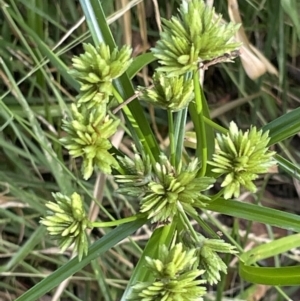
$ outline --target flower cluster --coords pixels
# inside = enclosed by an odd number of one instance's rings
[[[61,139],[63,143],[73,157],[83,156],[82,172],[85,180],[91,177],[94,167],[96,167],[104,173],[110,174],[113,167],[118,167],[117,161],[109,151],[112,146],[109,139],[117,130],[118,122],[111,119],[107,113],[107,105],[110,97],[113,93],[113,88],[112,81],[124,73],[130,64],[132,60],[130,59],[131,51],[130,47],[125,46],[119,51],[116,49],[111,52],[108,46],[102,43],[97,48],[89,44],[83,44],[85,52],[78,57],[73,57],[73,69],[70,73],[77,79],[81,86],[76,105],[72,105],[72,119],[64,121],[63,129],[67,132],[67,136]]]
[[[214,284],[218,283],[221,279],[220,271],[227,274],[227,267],[226,265],[217,253],[237,254],[238,252],[236,249],[236,247],[220,239],[209,239],[204,237],[200,234],[198,234],[198,238],[196,242],[186,231],[182,236],[185,245],[189,248],[195,248],[196,250],[197,260],[196,265],[200,268],[206,271],[203,276],[204,280],[205,278],[209,284]]]
[[[82,172],[85,180],[86,179],[90,178],[95,165],[104,173],[110,174],[112,166],[118,166],[116,159],[107,151],[111,148],[111,144],[108,138],[115,133],[115,132],[120,121],[114,121],[106,116],[106,113],[101,106],[92,110],[89,110],[85,107],[81,108],[80,112],[74,104],[72,107],[73,119],[70,121],[64,121],[63,129],[67,132],[67,136],[61,139],[66,148],[68,149],[71,156],[76,157],[83,156]]]
[[[78,97],[78,105],[86,104],[89,109],[100,104],[106,104],[112,94],[112,80],[118,77],[124,73],[132,62],[130,58],[131,50],[128,46],[124,46],[119,51],[115,48],[111,53],[108,45],[102,43],[96,48],[90,44],[85,44],[83,45],[85,52],[78,57],[73,57],[73,69],[70,73],[78,80],[81,85],[81,91]]]
[[[233,23],[225,24],[221,24],[221,16],[215,17],[214,9],[206,6],[203,0],[192,0],[183,2],[180,8],[178,17],[173,16],[170,21],[163,19],[163,29],[160,39],[152,50],[155,56],[159,61],[162,66],[158,68],[158,71],[165,72],[170,76],[182,74],[197,69],[200,62],[213,60],[220,56],[227,54],[237,49],[241,44],[231,41],[239,26]]]
[[[243,186],[251,192],[256,192],[256,187],[253,181],[257,178],[259,174],[267,172],[269,167],[275,164],[273,157],[275,152],[268,151],[268,144],[270,139],[267,132],[259,131],[254,127],[244,133],[240,130],[238,130],[237,125],[233,122],[230,123],[229,132],[226,134],[217,134],[217,149],[210,164],[214,166],[212,170],[213,172],[226,175],[224,180],[221,185],[224,189],[224,198],[227,199],[233,196],[237,198],[240,194],[240,187]]]
[[[152,221],[163,221],[169,218],[172,219],[177,212],[177,202],[180,202],[185,211],[194,213],[194,207],[201,207],[205,206],[205,202],[209,201],[209,198],[200,192],[209,189],[215,180],[207,177],[197,178],[199,168],[198,160],[194,159],[185,167],[180,166],[177,170],[172,166],[165,156],[161,156],[160,161],[154,168],[155,174],[152,181],[148,185],[149,190],[145,196],[141,199],[141,212],[147,212],[149,213],[148,217],[152,219]]]
[[[196,208],[203,208],[212,199],[203,193],[213,185],[215,178],[201,176],[199,163],[197,157],[187,163],[181,162],[174,167],[163,153],[155,162],[154,154],[137,153],[135,148],[134,158],[114,156],[109,138],[116,132],[119,122],[111,118],[107,112],[110,98],[113,94],[118,98],[112,84],[113,80],[123,74],[131,63],[131,50],[128,46],[111,51],[107,45],[102,43],[96,47],[89,44],[84,44],[85,53],[73,58],[73,69],[71,73],[80,84],[80,91],[76,104],[72,105],[72,119],[63,121],[63,129],[67,135],[60,139],[73,158],[83,157],[82,170],[84,179],[89,179],[95,167],[109,175],[115,167],[121,174],[115,176],[120,193],[140,198],[140,214],[123,222],[131,221],[146,216],[152,222],[178,221],[177,216],[181,218],[179,228],[193,230],[187,215],[197,215]],[[194,83],[197,84],[196,72],[200,63],[207,63],[235,50],[240,44],[230,41],[239,26],[233,24],[221,25],[221,16],[215,18],[214,10],[206,6],[203,0],[184,1],[180,8],[178,17],[163,21],[164,25],[160,40],[152,51],[161,64],[153,77],[154,89],[140,89],[143,99],[168,110],[168,116],[173,116],[172,112],[185,109],[194,98]],[[146,282],[136,283],[132,288],[128,300],[157,301],[199,301],[206,292],[205,283],[214,284],[220,281],[220,272],[227,273],[227,267],[217,253],[220,252],[234,254],[238,253],[235,248],[222,240],[208,239],[194,233],[193,237],[175,245],[176,234],[171,249],[164,245],[158,247],[158,258],[145,257],[147,269],[153,274]],[[258,173],[264,172],[273,162],[271,158],[273,153],[267,151],[268,134],[254,128],[243,134],[232,122],[228,135],[217,135],[218,149],[212,160],[213,172],[226,175],[223,184],[225,198],[238,195],[241,184],[252,191],[256,188],[252,182],[256,178]],[[49,234],[57,239],[62,252],[73,244],[80,260],[87,254],[88,244],[86,229],[96,226],[102,227],[103,223],[93,223],[88,220],[81,197],[76,192],[70,197],[57,193],[52,195],[57,202],[47,202],[48,215],[40,221],[46,226]],[[188,72],[194,72],[194,78],[190,79]],[[105,226],[116,226],[115,222]],[[203,158],[203,172],[206,163]]]
[[[152,174],[152,167],[149,156],[143,154],[139,155],[136,149],[133,145],[134,153],[134,158],[132,159],[128,157],[123,157],[119,156],[117,157],[120,168],[124,170],[125,175],[115,175],[115,178],[119,185],[118,192],[122,194],[126,194],[130,196],[138,196],[136,197],[142,196],[146,193],[148,184],[151,180]]]
[[[217,284],[221,279],[220,272],[227,274],[227,267],[226,265],[217,253],[224,253],[237,254],[238,252],[234,246],[219,239],[209,239],[203,238],[201,245],[197,250],[197,253],[199,257],[199,266],[207,271],[206,272],[203,277],[211,284]]]
[[[142,92],[140,99],[147,101],[156,105],[162,108],[167,109],[173,111],[178,111],[188,106],[189,102],[194,98],[194,92],[193,83],[192,79],[184,79],[184,76],[171,77],[167,77],[165,73],[155,73],[153,77],[153,81],[154,89],[146,89],[142,88],[138,89]]]
[[[152,220],[152,222],[170,220],[177,214],[178,208],[178,202],[186,212],[196,213],[194,207],[203,207],[211,199],[200,192],[209,189],[215,180],[208,177],[196,178],[200,168],[197,159],[193,159],[188,165],[184,166],[181,165],[176,169],[172,166],[165,155],[161,155],[160,160],[153,168],[152,174],[147,176],[147,181],[141,182],[137,188],[137,182],[134,180],[140,175],[137,173],[133,174],[131,168],[131,172],[117,177],[117,182],[120,184],[121,188],[126,184],[126,190],[128,194],[131,190],[141,196],[141,207],[140,211],[148,214],[148,218]]]
[[[153,259],[149,257],[146,257],[147,267],[152,273],[155,279],[154,281],[138,283],[133,286],[131,294],[126,300],[153,301],[161,300],[166,301],[173,301],[177,300],[188,301],[197,301],[202,300],[201,296],[205,295],[206,288],[200,285],[205,284],[205,280],[196,279],[206,271],[202,270],[196,269],[194,264],[198,258],[195,255],[195,249],[184,250],[183,245],[180,243],[173,246],[170,251],[165,245],[160,245],[159,255],[159,259]]]
[[[47,202],[46,207],[50,210],[45,218],[41,218],[41,224],[45,225],[50,235],[59,242],[59,246],[62,252],[74,243],[74,249],[78,252],[79,262],[83,256],[87,254],[88,247],[88,243],[85,230],[92,227],[86,215],[81,197],[77,193],[73,193],[71,197],[59,193],[53,194],[53,195],[56,202]]]

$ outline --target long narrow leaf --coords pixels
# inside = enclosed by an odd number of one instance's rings
[[[277,143],[286,139],[300,132],[300,120],[299,116],[300,112],[300,108],[297,108],[290,112],[283,115],[267,124],[263,128],[264,131],[269,130],[269,134],[271,138],[269,144],[270,145]]]
[[[266,244],[261,245],[246,252],[240,257],[239,273],[245,280],[250,282],[268,285],[300,285],[300,266],[281,267],[277,268],[269,267],[255,267],[251,265],[261,260],[283,253],[292,249],[300,246],[300,233],[285,237],[284,237]]]
[[[300,180],[300,168],[296,165],[279,155],[278,154],[274,156],[280,168],[282,169],[292,177],[296,179]]]
[[[231,216],[245,219],[279,227],[279,228],[288,229],[293,231],[300,232],[300,217],[299,215],[283,212],[275,209],[259,206],[254,204],[250,204],[232,200],[226,200],[222,198],[219,198],[204,208],[206,209],[217,212]]]
[[[133,61],[127,71],[127,74],[130,79],[131,79],[140,71],[146,66],[152,62],[156,60],[156,59],[152,53],[144,53],[134,58]]]

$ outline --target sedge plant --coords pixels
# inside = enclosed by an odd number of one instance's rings
[[[149,241],[153,243],[153,237],[163,232],[164,238],[150,253],[146,247],[138,266],[121,300],[164,301],[187,300],[201,300],[206,293],[206,285],[218,284],[223,274],[227,274],[227,266],[220,253],[238,255],[238,250],[234,245],[221,239],[198,214],[202,210],[211,209],[218,200],[225,202],[239,197],[242,191],[247,190],[253,193],[257,191],[256,180],[260,174],[265,174],[276,163],[274,151],[269,150],[271,137],[269,131],[253,126],[246,130],[240,130],[233,119],[228,129],[214,123],[210,118],[206,100],[199,77],[199,70],[216,63],[234,61],[241,45],[233,39],[240,25],[232,23],[224,24],[212,8],[206,6],[203,0],[182,1],[177,15],[168,20],[164,19],[160,38],[151,50],[153,60],[157,60],[158,66],[153,75],[153,85],[149,87],[137,87],[136,92],[139,99],[130,103],[126,102],[133,90],[126,73],[134,63],[131,57],[132,50],[127,46],[119,48],[113,44],[111,38],[94,45],[84,44],[84,52],[73,58],[73,67],[70,72],[80,85],[80,92],[72,108],[72,115],[63,121],[64,136],[61,142],[72,158],[80,158],[82,177],[88,181],[95,171],[110,175],[118,185],[118,193],[129,197],[139,207],[139,213],[130,217],[109,222],[90,221],[86,213],[83,199],[75,190],[70,196],[54,192],[53,199],[46,204],[48,214],[40,219],[63,252],[71,246],[78,255],[77,261],[84,260],[89,253],[89,240],[85,231],[98,227],[122,227],[128,223],[143,222],[158,226]],[[167,111],[169,147],[165,150],[161,150],[144,118],[138,100]],[[129,157],[114,148],[110,140],[122,122],[118,115],[113,115],[111,109],[116,100],[121,105],[125,124],[128,128],[132,139],[133,156]],[[196,139],[195,155],[184,147],[185,123],[188,117],[193,121]],[[200,233],[193,225],[192,220],[196,220],[206,234]],[[212,191],[216,182],[220,182],[221,189],[216,195]],[[139,273],[141,269],[146,269],[148,273]]]

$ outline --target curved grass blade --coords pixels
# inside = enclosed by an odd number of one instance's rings
[[[242,278],[247,281],[253,283],[268,285],[281,286],[285,286],[300,285],[300,268],[299,266],[276,268],[265,268],[250,266],[246,266],[242,263],[240,263],[239,273]]]
[[[284,140],[296,134],[300,131],[300,117],[299,119],[300,112],[300,108],[297,108],[290,112],[283,115],[264,126],[261,128],[265,131],[269,130],[269,135],[271,139],[270,140],[269,145],[272,145],[279,142]]]
[[[156,59],[153,54],[149,52],[150,53],[145,53],[138,56],[133,59],[133,61],[127,71],[127,74],[130,79],[131,79],[141,70],[146,66],[152,62],[156,60]]]
[[[266,244],[261,245],[250,250],[251,251],[246,252],[240,257],[239,272],[241,277],[245,280],[254,283],[269,285],[281,286],[286,285],[300,285],[300,266],[278,267],[280,268],[266,267],[255,267],[251,265],[263,259],[269,258],[292,249],[300,246],[300,233],[284,237]]]
[[[296,179],[300,180],[300,168],[296,165],[288,160],[277,154],[276,153],[275,158],[280,168],[290,175],[292,177]]]

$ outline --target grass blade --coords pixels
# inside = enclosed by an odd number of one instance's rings
[[[285,114],[272,121],[263,127],[263,131],[269,130],[269,134],[271,138],[269,144],[270,145],[277,143],[290,137],[296,134],[300,131],[300,121],[299,116],[300,112],[300,108],[297,108],[288,113]]]
[[[250,282],[268,285],[300,285],[300,266],[294,266],[274,268],[268,267],[255,267],[250,265],[261,260],[272,257],[279,254],[300,246],[300,233],[281,238],[266,244],[261,245],[250,250],[241,255],[240,259],[239,272],[240,274],[245,280]]]
[[[231,216],[245,219],[279,227],[280,228],[286,229],[298,232],[300,232],[300,216],[298,215],[284,212],[274,209],[232,200],[226,200],[222,198],[219,198],[204,208],[206,209],[217,212]]]
[[[26,242],[18,251],[8,262],[4,267],[0,267],[0,271],[2,272],[11,271],[16,264],[20,264],[21,261],[34,249],[37,244],[39,244],[42,238],[45,235],[46,231],[45,227],[41,226],[39,226]]]
[[[2,63],[3,68],[9,79],[15,94],[15,95],[26,114],[35,135],[39,140],[40,144],[43,145],[43,149],[45,154],[45,158],[47,158],[48,167],[51,171],[61,189],[62,193],[70,192],[71,188],[71,183],[64,177],[64,173],[62,172],[62,168],[57,158],[57,154],[53,150],[51,144],[45,135],[40,125],[37,121],[36,118],[27,102],[16,83],[10,71],[7,67],[3,60],[0,60],[0,63]]]

